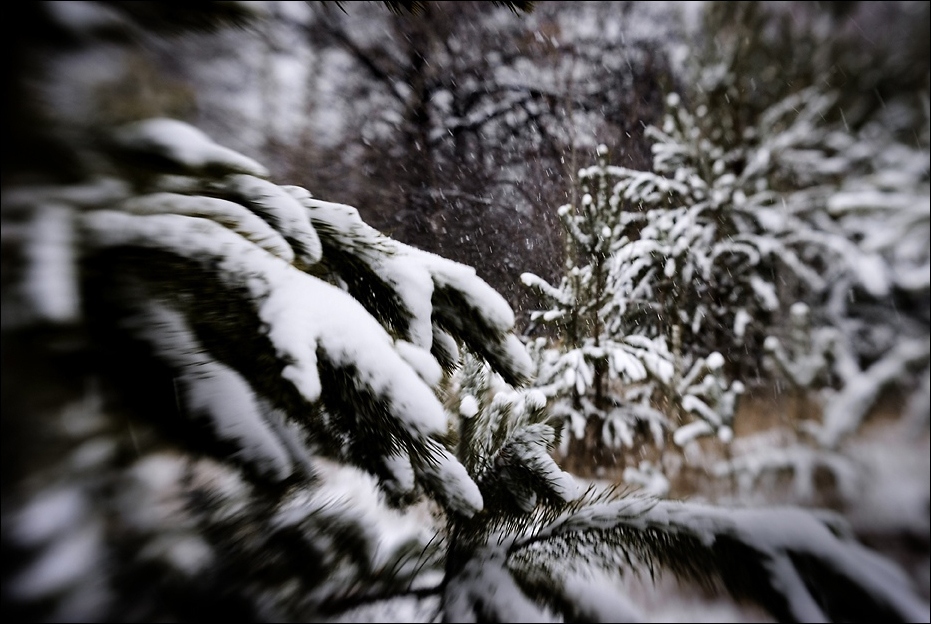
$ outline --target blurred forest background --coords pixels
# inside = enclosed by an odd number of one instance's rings
[[[26,3],[4,21],[5,77],[2,270],[4,515],[17,487],[59,450],[34,422],[86,395],[90,365],[76,329],[90,309],[61,274],[71,269],[56,251],[72,241],[51,207],[40,219],[14,193],[21,186],[82,180],[97,164],[83,147],[100,146],[107,129],[154,117],[178,118],[266,167],[273,180],[307,189],[315,197],[356,207],[363,222],[405,244],[472,266],[514,308],[515,328],[535,367],[531,387],[541,392],[560,434],[551,455],[576,477],[672,499],[747,504],[787,503],[841,512],[863,542],[898,561],[926,600],[930,597],[929,424],[931,299],[929,157],[929,2],[633,2],[443,3],[313,2],[220,3],[204,22],[165,3]],[[464,416],[493,411],[502,382],[466,354],[440,394],[450,412]]]

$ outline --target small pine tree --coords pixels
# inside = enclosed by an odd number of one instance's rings
[[[558,286],[552,286],[534,274],[524,273],[521,280],[551,304],[551,309],[531,313],[531,323],[546,325],[561,342],[553,349],[547,349],[545,338],[534,346],[538,361],[537,384],[548,396],[564,398],[556,407],[572,433],[567,439],[566,455],[579,462],[575,470],[614,463],[618,446],[633,447],[636,431],[647,428],[661,444],[666,420],[650,405],[648,392],[636,403],[618,392],[617,384],[648,384],[653,381],[666,385],[672,378],[672,357],[663,336],[630,332],[628,327],[618,322],[617,303],[625,294],[619,290],[625,285],[618,278],[617,250],[626,242],[622,237],[628,218],[610,186],[607,146],[602,145],[597,148],[597,164],[579,171],[580,199],[578,206],[564,205],[557,211],[564,228],[567,247],[565,273]]]

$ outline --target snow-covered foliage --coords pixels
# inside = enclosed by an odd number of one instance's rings
[[[853,61],[841,43],[827,53],[836,57],[797,60],[773,32],[792,27],[790,21],[766,20],[767,7],[714,4],[707,14],[723,16],[720,35],[696,61],[691,88],[666,96],[666,118],[645,132],[652,142],[653,166],[645,170],[609,165],[600,153],[597,165],[580,170],[579,205],[560,208],[571,258],[559,286],[525,274],[522,279],[552,306],[531,316],[538,323],[550,326],[554,339],[531,342],[541,389],[572,399],[554,403],[554,414],[564,416],[574,437],[620,448],[640,445],[633,432],[650,422],[668,430],[671,440],[693,458],[696,438],[714,435],[727,444],[733,437],[739,397],[764,385],[787,389],[792,398],[784,421],[774,409],[766,425],[790,427],[792,446],[754,449],[752,456],[732,457],[710,471],[723,475],[746,471],[745,481],[754,484],[767,469],[779,474],[797,468],[799,484],[825,472],[833,475],[840,498],[848,496],[851,466],[838,452],[885,396],[908,393],[911,415],[927,406],[929,319],[928,294],[929,202],[927,94],[908,86],[876,108],[843,88],[830,73]],[[672,375],[619,375],[597,359],[623,335],[662,344]],[[830,36],[832,18],[827,13],[808,16],[811,24],[793,24],[799,41],[809,46]],[[784,84],[758,85],[760,72],[778,71],[783,60],[794,78]],[[632,407],[658,416],[645,422],[628,416]],[[631,478],[643,483],[634,460],[626,466]],[[810,500],[811,481],[800,488],[800,500]],[[765,27],[756,44],[748,36]],[[602,453],[594,461],[616,460]],[[571,453],[567,438],[560,451]]]
[[[566,419],[571,434],[561,451],[589,455],[597,448],[620,449],[652,443],[662,449],[668,429],[680,447],[700,435],[715,434],[727,443],[732,436],[732,421],[743,384],[726,380],[725,359],[718,350],[699,356],[694,345],[683,354],[683,324],[691,323],[690,337],[702,333],[706,312],[702,304],[693,310],[688,302],[694,284],[712,284],[718,273],[711,260],[697,276],[694,266],[670,251],[674,247],[688,258],[703,256],[705,242],[701,236],[676,238],[677,234],[659,233],[662,228],[681,233],[675,216],[659,210],[646,215],[630,205],[630,193],[642,193],[650,197],[667,197],[674,186],[685,194],[687,185],[652,174],[635,172],[608,164],[607,149],[603,144],[597,151],[597,164],[579,171],[581,206],[564,205],[559,210],[568,243],[566,273],[557,287],[532,274],[524,274],[521,280],[552,304],[549,310],[532,312],[531,320],[549,327],[558,340],[551,345],[545,338],[537,338],[530,347],[537,364],[536,387],[558,400],[553,411]],[[570,448],[572,438],[584,440],[582,451]],[[685,212],[679,220],[688,231],[690,220]],[[638,429],[651,432],[647,438],[637,434]],[[707,256],[721,256],[724,252],[711,251]],[[737,316],[749,314],[741,307]]]
[[[484,361],[466,352],[463,357],[462,369],[456,376],[457,384],[452,393],[460,403],[457,442],[459,457],[482,490],[484,498],[494,503],[488,513],[528,513],[536,509],[539,499],[569,502],[577,495],[577,485],[572,477],[557,466],[551,454],[561,423],[552,423],[546,408],[548,399],[539,389],[516,390],[510,386]]]
[[[26,621],[175,621],[179,620],[322,621],[350,618],[366,606],[407,601],[424,621],[513,621],[645,618],[625,592],[610,593],[625,575],[653,576],[660,569],[713,592],[755,602],[777,619],[927,620],[928,610],[896,567],[849,538],[844,523],[799,510],[715,508],[584,489],[551,456],[565,425],[543,386],[525,388],[534,364],[513,332],[514,315],[503,299],[472,268],[400,243],[369,227],[350,206],[318,200],[302,187],[276,184],[264,166],[183,123],[158,116],[103,136],[72,126],[54,137],[81,158],[66,175],[43,162],[28,162],[3,179],[4,394],[3,612]],[[557,368],[567,388],[593,393],[596,410],[614,409],[601,434],[622,441],[644,422],[658,440],[669,424],[649,400],[655,387],[675,388],[682,406],[725,434],[739,386],[724,382],[722,356],[709,352],[682,374],[681,347],[667,348],[667,338],[621,329],[579,335],[577,359]],[[95,32],[119,40],[119,25],[132,21],[134,37],[152,23],[165,30],[215,26],[253,3],[176,7],[160,22],[147,4],[53,3],[51,10],[73,27],[76,42]],[[644,461],[630,477],[657,495],[669,485]],[[622,403],[608,405],[600,391],[617,382],[629,384]],[[608,321],[598,305],[588,318]]]
[[[216,171],[215,177],[155,178],[136,194],[94,209],[82,208],[75,218],[88,266],[138,258],[140,276],[129,268],[114,279],[100,271],[107,294],[126,308],[128,333],[150,345],[156,355],[176,371],[191,412],[204,415],[222,438],[240,447],[240,457],[255,459],[255,469],[286,479],[300,463],[285,450],[303,446],[296,440],[317,428],[338,439],[371,431],[365,452],[350,441],[344,449],[347,457],[372,471],[397,470],[398,459],[421,471],[438,459],[436,450],[425,439],[446,431],[446,415],[430,388],[439,382],[440,366],[431,354],[434,333],[451,333],[485,355],[512,381],[520,381],[529,373],[529,360],[511,330],[514,315],[501,297],[475,276],[474,269],[389,241],[363,224],[351,208],[316,201],[303,189],[285,188],[239,171],[249,159],[216,146],[196,130],[182,131],[180,123],[154,119],[118,133],[122,150],[153,150],[174,167]],[[235,345],[204,326],[208,311],[232,327],[261,327],[261,342]],[[281,381],[265,378],[259,388],[242,380],[248,358],[268,358]],[[203,309],[201,279],[219,288],[223,311]],[[307,404],[302,416],[273,432],[274,413]],[[16,205],[42,204],[41,195],[22,188],[12,200]],[[439,488],[458,487],[454,471],[428,480]],[[165,271],[182,271],[185,291],[175,293]],[[377,435],[375,421],[386,416],[393,424]],[[379,297],[353,298],[354,288],[379,293]],[[444,348],[439,351],[447,368],[456,364]],[[225,401],[232,401],[241,415],[236,423]],[[322,267],[323,239],[333,252]],[[482,508],[474,497],[468,514]],[[400,475],[397,482],[411,488],[414,484]],[[373,399],[378,409],[364,408]]]
[[[458,343],[485,357],[505,379],[517,384],[528,377],[531,362],[512,330],[514,317],[509,305],[468,267],[390,240],[363,223],[353,208],[315,200],[305,189],[279,186],[259,176],[265,170],[246,157],[217,145],[200,132],[177,121],[156,119],[116,131],[115,154],[152,155],[166,174],[150,169],[143,178],[120,178],[120,160],[103,167],[101,180],[84,187],[18,187],[4,194],[4,209],[31,212],[64,233],[42,242],[60,253],[30,253],[28,276],[65,268],[58,280],[72,276],[75,281],[46,295],[34,291],[31,322],[87,323],[106,353],[135,367],[142,352],[159,366],[145,374],[170,379],[177,402],[176,426],[198,432],[193,450],[207,454],[198,469],[241,482],[229,500],[217,500],[215,513],[230,514],[230,531],[258,522],[292,532],[309,549],[325,552],[329,531],[363,532],[352,505],[322,503],[330,478],[321,467],[334,460],[369,473],[391,499],[411,498],[426,489],[451,512],[470,516],[484,509],[481,491],[474,480],[442,443],[449,419],[435,392],[446,370],[458,367]],[[195,574],[215,559],[213,550],[193,528],[211,522],[208,510],[198,510],[190,520],[191,532],[165,542],[164,528],[124,518],[128,532],[180,572]],[[146,480],[153,464],[169,466],[167,480],[150,483],[151,497],[168,496],[158,488],[172,486],[178,512],[194,491],[184,487],[191,474],[183,451],[158,456],[157,443],[134,439],[141,457],[136,470]],[[99,507],[82,498],[92,494],[77,480],[61,494],[79,502],[89,531],[73,546],[89,549],[81,565],[109,559],[121,540],[107,541],[102,521],[111,512],[109,496]],[[48,571],[69,577],[45,581],[41,559],[17,578],[18,596],[44,600],[79,581],[85,569]],[[102,448],[87,470],[114,471],[113,497],[136,497],[123,484],[127,477],[111,463],[120,441],[93,430],[80,435]],[[103,595],[91,604],[72,608],[67,601],[57,608],[81,617],[101,616],[120,604]],[[293,483],[305,483],[301,516],[289,497],[260,503],[266,492]],[[318,608],[335,590],[305,587],[304,614]],[[378,536],[374,534],[354,565],[372,568]],[[68,544],[55,545],[50,534],[24,544],[42,546],[51,558]],[[67,427],[107,420],[107,413],[78,414]],[[12,516],[15,536],[31,513],[26,507]],[[284,603],[271,600],[263,617],[284,616]],[[536,449],[536,429],[511,446]],[[68,292],[79,298],[86,320],[73,313],[79,302],[61,301]],[[305,517],[332,524],[326,532],[312,528]],[[158,439],[159,421],[138,423]],[[98,593],[118,591],[101,575]],[[282,528],[274,517],[284,513],[293,518]],[[145,379],[131,391],[152,392]],[[262,517],[249,518],[252,509],[262,509]],[[220,496],[205,482],[207,496]],[[380,495],[367,485],[370,498]]]
[[[551,346],[546,338],[538,338],[530,347],[537,365],[535,386],[546,395],[557,400],[553,413],[564,420],[568,435],[564,437],[563,453],[571,452],[567,446],[580,439],[585,455],[604,447],[633,446],[635,430],[643,423],[651,428],[655,438],[661,441],[664,419],[644,401],[633,405],[614,389],[619,382],[630,384],[669,383],[673,374],[672,357],[662,336],[627,335],[614,321],[610,304],[616,296],[617,281],[611,262],[618,244],[617,233],[624,223],[619,205],[609,202],[608,180],[605,174],[608,157],[607,147],[601,144],[597,151],[598,165],[579,171],[580,205],[565,204],[557,210],[566,236],[567,246],[565,274],[555,287],[532,273],[521,275],[522,283],[538,292],[552,307],[548,310],[532,312],[531,322],[550,327],[559,344]]]
[[[708,203],[716,217],[703,222],[718,247],[741,248],[745,264],[713,272],[712,281],[724,290],[712,300],[728,302],[728,294],[742,289],[738,304],[718,308],[718,319],[703,312],[703,333],[683,339],[688,350],[713,336],[712,344],[749,376],[763,374],[762,380],[790,394],[782,424],[791,432],[789,444],[755,447],[714,469],[753,484],[766,472],[793,473],[800,500],[811,500],[816,470],[832,475],[839,497],[850,503],[852,459],[844,456],[843,444],[860,429],[885,396],[907,396],[911,405],[927,405],[927,388],[921,381],[928,368],[929,317],[927,275],[929,242],[928,104],[926,75],[895,85],[901,76],[883,75],[884,67],[906,51],[907,42],[871,41],[874,68],[863,68],[861,33],[844,32],[857,18],[839,13],[812,11],[805,20],[781,19],[779,7],[715,3],[706,14],[716,36],[695,58],[693,85],[687,96],[670,95],[668,114],[662,126],[649,131],[655,139],[653,172],[627,172],[629,199],[650,210],[649,225],[667,215],[672,222],[685,225],[695,218],[685,208]],[[853,75],[863,71],[857,90],[837,77],[838,72]],[[774,72],[787,78],[756,88],[760,76]],[[884,91],[880,100],[863,94],[867,81]],[[681,247],[705,248],[691,239]]]
[[[895,138],[895,123],[882,114],[854,135],[822,121],[813,124],[807,140],[821,136],[804,158],[805,177],[794,171],[794,179],[818,179],[819,186],[783,193],[783,201],[808,223],[808,238],[822,247],[818,259],[824,284],[804,294],[816,309],[799,301],[789,307],[787,322],[764,340],[765,365],[769,365],[777,383],[787,381],[797,407],[804,397],[815,412],[789,414],[790,425],[804,441],[801,446],[757,451],[752,458],[738,458],[725,470],[732,471],[743,465],[755,479],[766,464],[777,472],[793,466],[797,484],[814,478],[810,463],[818,463],[834,476],[838,493],[848,502],[856,494],[842,484],[849,482],[850,463],[835,453],[860,427],[888,391],[911,395],[910,405],[927,405],[928,389],[919,381],[929,367],[928,286],[925,279],[931,233],[929,229],[928,114],[925,103],[917,144]],[[809,498],[812,483],[803,486],[803,499]],[[833,152],[842,145],[846,152]]]
[[[891,139],[892,130],[878,122],[855,135],[838,122],[826,121],[836,109],[839,95],[816,85],[791,94],[765,108],[735,143],[722,142],[717,117],[702,100],[688,105],[676,94],[669,95],[667,116],[662,126],[647,130],[654,141],[653,171],[641,172],[614,167],[616,201],[631,206],[625,246],[617,253],[626,296],[615,304],[626,323],[651,326],[657,335],[672,323],[682,327],[686,358],[721,350],[735,363],[758,367],[766,337],[779,331],[788,315],[787,296],[818,306],[819,322],[839,328],[852,358],[877,357],[854,334],[864,332],[863,303],[895,297],[896,280],[911,282],[927,262],[927,226],[918,215],[928,213],[927,146],[915,149]],[[911,224],[901,254],[878,242],[878,237],[896,236],[905,223]],[[894,180],[885,162],[895,159],[900,173]],[[895,213],[891,227],[885,227],[891,211]],[[845,187],[865,188],[858,193]]]
[[[716,435],[722,442],[729,443],[733,436],[733,422],[739,398],[745,390],[742,382],[738,381],[727,382],[722,375],[724,360],[720,353],[714,352],[708,356],[695,361],[689,371],[680,379],[676,379],[674,403],[683,413],[691,416],[693,420],[677,428],[673,433],[673,440],[677,445],[683,446],[700,435]]]
[[[690,550],[691,556],[675,569],[683,581],[728,588],[738,596],[750,596],[757,581],[779,589],[763,603],[773,616],[784,621],[825,621],[879,617],[920,621],[928,616],[928,605],[903,588],[910,582],[901,571],[853,541],[843,520],[832,514],[817,515],[794,508],[759,509],[716,507],[590,490],[573,504],[484,545],[475,558],[459,566],[446,591],[450,594],[451,618],[460,621],[558,621],[553,611],[568,619],[612,619],[621,615],[637,621],[644,616],[598,572],[659,576],[664,575],[670,551]],[[831,583],[855,589],[856,601],[825,602],[821,599]],[[578,589],[577,577],[598,581],[589,601],[577,602],[590,593]],[[553,575],[562,581],[553,585]]]
[[[816,132],[815,124],[832,101],[815,90],[796,94],[766,110],[758,126],[747,130],[743,142],[735,146],[715,144],[705,133],[709,111],[701,105],[693,114],[677,94],[668,96],[669,111],[662,126],[647,129],[654,142],[653,171],[645,172],[616,167],[607,171],[617,181],[613,188],[615,202],[630,207],[625,229],[618,234],[624,241],[616,256],[624,295],[615,302],[621,322],[648,327],[653,333],[669,335],[671,326],[680,326],[687,361],[717,351],[730,354],[734,364],[758,365],[760,349],[769,329],[780,319],[781,282],[805,294],[820,293],[840,277],[825,273],[825,268],[851,276],[848,280],[880,296],[887,290],[882,275],[870,270],[876,259],[859,249],[837,226],[815,222],[821,215],[812,204],[812,187],[823,182],[826,156],[815,163],[799,163],[799,153],[812,160],[819,140],[828,142],[825,131]],[[784,179],[798,179],[802,170],[807,177],[803,191],[783,192]]]
[[[106,384],[112,405],[91,385],[79,403],[53,415],[41,430],[70,449],[16,487],[14,504],[4,506],[4,547],[18,554],[4,598],[39,620],[197,617],[221,598],[232,613],[264,621],[323,619],[374,601],[436,599],[446,619],[520,620],[574,616],[592,611],[575,589],[586,567],[628,561],[632,572],[670,561],[671,568],[701,581],[693,554],[698,543],[713,553],[720,534],[756,550],[738,563],[715,561],[727,579],[730,565],[755,569],[761,557],[779,563],[750,592],[775,613],[811,614],[835,607],[804,592],[799,569],[782,551],[822,562],[832,573],[867,591],[874,607],[907,619],[922,608],[907,591],[857,576],[861,546],[842,542],[814,550],[818,524],[772,546],[763,533],[713,511],[668,511],[648,500],[583,493],[579,483],[555,463],[552,454],[562,423],[548,415],[548,397],[541,389],[514,389],[530,372],[530,358],[510,332],[513,313],[468,267],[402,245],[367,227],[354,210],[237,170],[245,160],[206,146],[171,145],[171,139],[202,141],[200,133],[171,131],[154,144],[175,172],[101,183],[98,188],[19,188],[9,195],[17,210],[39,209],[49,201],[69,211],[76,276],[85,318],[60,317],[59,324],[87,323],[88,336],[121,370],[102,368],[90,376]],[[651,359],[644,341],[630,340],[623,370],[632,379],[672,375],[668,358]],[[446,371],[459,368],[456,409],[446,410],[440,399]],[[171,154],[211,154],[187,177]],[[712,396],[698,392],[703,376],[688,377],[689,396]],[[655,473],[648,484],[659,494],[665,483]],[[886,573],[887,561],[869,558],[866,563]],[[32,255],[31,259],[61,263],[59,255]],[[50,321],[39,305],[33,323]]]

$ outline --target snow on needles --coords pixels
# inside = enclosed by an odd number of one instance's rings
[[[254,315],[274,352],[278,375],[312,405],[325,401],[324,421],[344,409],[356,414],[344,423],[351,430],[384,430],[384,445],[379,456],[359,459],[394,476],[394,487],[411,492],[415,476],[455,511],[470,517],[483,508],[482,495],[462,464],[433,437],[447,432],[447,414],[433,390],[459,358],[457,339],[485,354],[511,380],[527,379],[531,366],[528,354],[513,332],[515,316],[504,298],[476,275],[475,269],[394,241],[363,222],[354,207],[316,200],[302,187],[277,185],[264,179],[265,170],[246,157],[219,146],[197,130],[172,120],[157,119],[134,124],[116,133],[116,145],[138,155],[159,156],[173,174],[150,180],[145,195],[122,194],[116,201],[85,205],[79,217],[81,240],[89,253],[132,247],[168,253],[209,273],[219,286],[246,304],[241,313]],[[286,478],[298,464],[310,470],[309,450],[296,435],[296,428],[314,424],[315,413],[286,415],[239,371],[220,362],[200,340],[182,304],[169,299],[155,301],[141,284],[131,323],[125,327],[153,346],[155,354],[173,368],[187,413],[207,420],[215,436],[237,446],[239,458],[277,479]],[[340,374],[347,373],[341,397],[324,392],[321,374]],[[357,406],[375,400],[379,408],[357,413]]]
[[[362,221],[354,207],[317,200],[301,187],[285,186],[285,190],[308,210],[312,224],[328,247],[339,247],[340,253],[350,254],[371,273],[371,279],[376,279],[389,288],[407,317],[407,328],[400,328],[403,338],[422,349],[431,350],[438,329],[437,323],[448,329],[457,330],[460,338],[468,342],[479,340],[513,379],[529,378],[532,365],[523,345],[512,332],[515,322],[514,314],[506,300],[495,290],[477,276],[474,268],[404,244],[385,236]],[[470,335],[464,328],[464,314],[481,328],[480,335]],[[450,298],[449,293],[454,293],[452,310],[437,304]]]
[[[211,358],[198,342],[180,313],[156,302],[149,302],[145,311],[136,321],[140,335],[146,336],[160,356],[180,371],[175,381],[181,388],[190,414],[209,416],[218,437],[236,442],[246,459],[282,479],[290,475],[292,464],[285,445],[277,438],[273,429],[264,419],[255,395],[245,380],[234,370]]]
[[[122,147],[160,156],[189,169],[198,170],[212,167],[232,172],[239,172],[263,177],[268,175],[268,170],[256,161],[230,149],[217,144],[201,131],[183,122],[166,118],[156,118],[142,121],[126,126],[116,133],[115,142]]]
[[[245,287],[258,306],[258,312],[281,359],[287,363],[281,375],[292,383],[309,402],[320,399],[321,386],[318,370],[318,350],[322,351],[334,366],[356,366],[359,381],[376,395],[387,397],[391,412],[418,433],[425,435],[445,431],[446,419],[441,404],[412,368],[399,355],[390,336],[357,301],[338,288],[307,274],[278,258],[270,255],[231,231],[211,221],[179,215],[134,216],[118,212],[101,210],[87,214],[86,223],[93,242],[101,246],[131,245],[171,250],[178,255],[217,269],[220,278],[230,287]]]
[[[803,566],[796,568],[796,562],[811,556],[839,579],[849,580],[906,621],[929,621],[929,606],[910,590],[910,580],[899,567],[848,537],[849,531],[838,516],[818,515],[802,509],[788,508],[767,508],[763,509],[718,507],[686,502],[628,498],[594,505],[564,514],[534,535],[530,543],[553,539],[577,531],[603,531],[622,530],[626,527],[645,532],[655,529],[694,538],[706,548],[712,548],[719,539],[735,540],[758,554],[762,568],[769,577],[769,582],[786,600],[788,615],[797,621],[826,621],[827,617],[812,595],[817,590],[817,578],[809,578],[810,571]]]
[[[234,202],[214,197],[181,195],[177,193],[160,192],[152,194],[134,197],[124,202],[121,206],[123,210],[135,214],[162,214],[169,213],[208,218],[218,222],[258,245],[270,253],[290,262],[294,261],[294,252],[282,235],[254,213],[243,206]]]

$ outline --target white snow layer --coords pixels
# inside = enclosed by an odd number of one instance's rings
[[[814,600],[793,561],[793,556],[811,555],[834,573],[850,579],[859,587],[893,608],[908,621],[929,621],[929,607],[910,589],[911,581],[898,566],[855,541],[838,535],[839,528],[828,524],[840,518],[820,517],[800,508],[773,507],[767,508],[733,508],[675,501],[662,501],[629,497],[618,501],[588,506],[562,516],[534,536],[534,542],[584,530],[606,530],[627,525],[642,530],[652,528],[691,535],[709,547],[721,536],[728,536],[748,545],[765,557],[765,566],[771,585],[786,597],[792,616],[799,621],[825,621],[826,617]]]
[[[255,211],[286,239],[296,250],[299,258],[307,265],[317,264],[322,256],[322,247],[317,233],[312,224],[307,210],[284,189],[266,180],[250,175],[235,175],[222,180],[222,190],[231,190],[243,199],[249,208]]]
[[[79,315],[80,301],[76,271],[74,217],[73,211],[65,205],[43,204],[35,212],[25,243],[26,266],[23,284],[26,294],[35,312],[40,319],[56,322],[67,322],[76,320]]]
[[[523,593],[508,570],[504,552],[500,549],[488,549],[474,554],[461,570],[448,581],[444,594],[445,620],[453,622],[471,622],[488,621],[511,622],[552,622],[557,620],[544,612]]]
[[[221,168],[231,172],[238,172],[258,176],[268,176],[268,170],[257,162],[233,150],[217,144],[203,132],[183,122],[167,118],[155,118],[133,123],[120,129],[116,134],[115,138],[118,143],[125,147],[161,156],[187,168],[196,170],[211,167]]]
[[[354,254],[391,287],[402,303],[410,318],[406,339],[422,349],[430,350],[435,335],[433,298],[435,290],[450,289],[457,291],[469,309],[466,313],[475,315],[493,333],[487,338],[500,353],[508,366],[517,374],[526,377],[533,368],[522,342],[511,333],[515,322],[513,311],[503,296],[478,277],[474,268],[404,244],[385,236],[361,220],[356,209],[350,206],[313,199],[305,188],[287,185],[283,189],[307,209],[314,227],[344,250]],[[454,356],[459,349],[446,349]]]
[[[274,229],[257,215],[240,204],[215,197],[183,195],[175,193],[163,192],[134,197],[121,204],[120,208],[134,214],[180,214],[195,217],[209,218],[227,227],[271,253],[290,263],[294,260],[294,252],[279,232]]]
[[[208,417],[218,437],[236,443],[244,459],[281,479],[291,474],[293,466],[286,447],[277,437],[274,430],[264,418],[255,394],[247,382],[237,372],[212,358],[198,342],[180,313],[157,303],[150,303],[138,324],[137,331],[155,348],[156,354],[179,372],[176,382],[180,387],[185,405],[191,415]]]
[[[434,460],[419,467],[420,475],[439,489],[438,494],[444,499],[448,506],[459,513],[469,517],[482,510],[484,506],[483,498],[476,484],[472,481],[463,465],[451,454],[444,448],[437,445]]]
[[[477,399],[472,395],[465,395],[460,399],[459,414],[465,418],[470,418],[475,416],[479,411],[479,405]]]
[[[269,255],[233,232],[211,221],[179,215],[134,216],[112,211],[94,211],[85,216],[85,221],[92,244],[103,246],[127,244],[169,250],[218,271],[218,277],[231,287],[245,287],[257,304],[259,316],[268,328],[268,337],[275,347],[281,360],[288,362],[281,375],[292,383],[308,401],[315,402],[321,393],[317,356],[319,348],[334,366],[355,366],[358,382],[386,399],[392,414],[420,435],[443,432],[446,427],[446,417],[441,404],[415,370],[399,355],[391,338],[357,301],[341,290],[299,270],[279,258]]]

